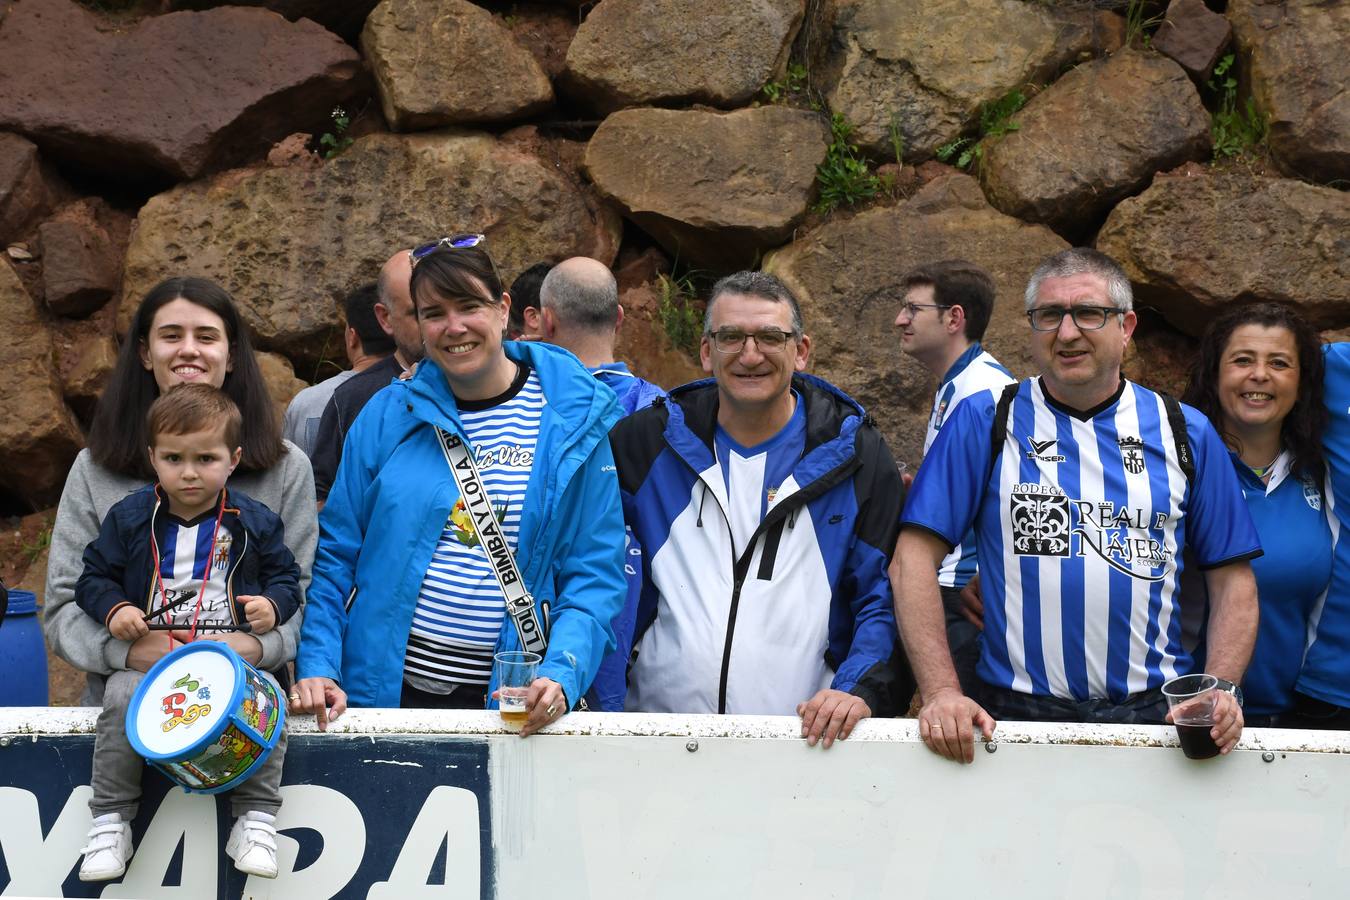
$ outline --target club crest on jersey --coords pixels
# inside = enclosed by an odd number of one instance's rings
[[[1057,454],[1049,454],[1048,451],[1057,443],[1057,439],[1039,440],[1028,435],[1027,442],[1031,449],[1025,456],[1029,459],[1036,459],[1041,461],[1057,463],[1065,461],[1065,456]]]
[[[1145,460],[1143,451],[1144,445],[1143,441],[1136,437],[1123,437],[1118,440],[1122,463],[1126,471],[1134,476],[1143,472],[1145,468]]]
[[[944,421],[946,412],[948,405],[948,400],[944,399],[940,403],[935,409],[932,418],[932,427],[935,429],[940,429]]]
[[[1320,511],[1322,507],[1321,492],[1318,488],[1316,482],[1309,478],[1302,479],[1303,497],[1310,508]]]
[[[223,530],[216,538],[210,566],[212,571],[222,571],[227,568],[232,545],[233,537],[228,531]]]

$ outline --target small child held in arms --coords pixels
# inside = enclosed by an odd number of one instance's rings
[[[132,493],[109,509],[98,538],[87,546],[74,598],[80,607],[122,641],[143,641],[166,655],[177,640],[224,638],[246,624],[253,634],[265,633],[292,617],[300,606],[299,568],[284,542],[281,518],[262,504],[224,486],[241,458],[241,413],[233,401],[219,389],[205,384],[184,384],[161,395],[147,411],[148,450],[158,482]],[[138,808],[144,762],[129,743],[125,729],[127,707],[145,672],[127,669],[110,675],[96,732],[90,805],[94,818],[79,874],[82,881],[104,881],[122,876],[133,851],[129,824]],[[280,783],[286,740],[285,732],[263,765],[230,793],[235,822],[225,847],[238,870],[265,877],[277,877],[275,815],[281,806]],[[178,630],[148,638],[147,615],[156,622],[181,626]],[[162,609],[191,591],[191,598],[169,610]]]

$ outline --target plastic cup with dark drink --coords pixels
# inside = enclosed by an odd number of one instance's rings
[[[1176,728],[1180,744],[1186,757],[1192,759],[1207,759],[1219,755],[1219,747],[1210,735],[1214,725],[1217,699],[1221,689],[1217,677],[1206,674],[1193,674],[1172,679],[1163,685],[1162,691],[1167,700],[1172,720]]]

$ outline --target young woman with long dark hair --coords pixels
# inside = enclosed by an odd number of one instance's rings
[[[216,283],[202,278],[169,278],[152,288],[140,302],[92,422],[87,448],[76,457],[64,488],[52,534],[45,598],[45,632],[51,648],[70,664],[90,674],[84,702],[97,706],[102,700],[104,676],[118,669],[146,670],[170,648],[165,635],[152,633],[133,643],[117,640],[72,603],[85,547],[98,536],[100,523],[114,503],[153,480],[144,421],[148,409],[159,394],[182,383],[207,383],[223,389],[241,410],[245,424],[240,465],[228,482],[278,513],[285,525],[285,540],[306,578],[313,560],[317,529],[312,473],[303,452],[284,442],[246,328],[230,295]],[[294,657],[301,617],[297,615],[288,623],[261,636],[229,632],[209,637],[226,641],[245,658],[264,669],[278,668]]]

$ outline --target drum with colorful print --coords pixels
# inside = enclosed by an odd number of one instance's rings
[[[197,641],[168,654],[150,669],[135,693],[127,712],[126,729],[131,746],[144,758],[189,792],[216,793],[234,788],[262,764],[281,738],[285,708],[273,683],[221,641]]]

